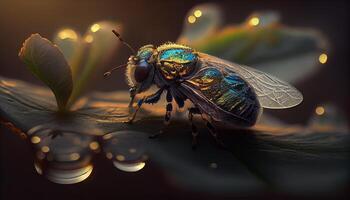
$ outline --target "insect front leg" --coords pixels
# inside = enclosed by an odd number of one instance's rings
[[[188,118],[191,124],[192,141],[192,148],[195,149],[198,142],[197,141],[197,137],[199,134],[198,130],[194,123],[193,122],[193,115],[196,114],[201,114],[200,110],[198,108],[194,107],[193,108],[189,108],[188,111]]]
[[[165,87],[161,88],[157,91],[157,92],[153,94],[143,98],[138,101],[136,109],[132,116],[129,120],[128,123],[132,123],[133,121],[136,117],[137,112],[138,112],[141,107],[143,103],[157,103],[160,99],[162,92],[163,94],[164,88]]]
[[[173,107],[172,102],[173,98],[170,91],[171,90],[167,90],[166,101],[167,99],[166,112],[164,118],[164,123],[165,127],[163,127],[162,131],[161,129],[159,133],[151,135],[150,138],[155,138],[164,133],[164,129],[169,125],[171,117],[171,113],[173,109]]]
[[[127,122],[128,123],[132,123],[133,121],[136,117],[137,112],[138,112],[146,98],[147,97],[144,97],[138,101],[137,104],[136,110],[134,112]]]

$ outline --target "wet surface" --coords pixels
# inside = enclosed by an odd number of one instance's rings
[[[190,127],[186,117],[186,112],[174,115],[172,122],[165,130],[165,134],[153,139],[148,138],[163,129],[163,118],[158,114],[165,111],[161,104],[145,107],[133,124],[125,123],[130,111],[120,96],[127,96],[127,93],[118,93],[119,104],[108,105],[113,99],[103,98],[117,96],[108,93],[93,95],[73,112],[59,117],[54,113],[48,113],[35,105],[41,100],[34,100],[31,94],[19,92],[27,87],[25,83],[17,82],[18,88],[11,84],[9,79],[2,87],[3,91],[11,91],[11,94],[4,92],[2,98],[10,98],[12,94],[19,98],[7,103],[6,110],[21,109],[26,110],[30,108],[39,112],[45,112],[47,116],[46,123],[35,125],[30,125],[33,113],[14,115],[10,112],[4,114],[20,127],[33,127],[27,130],[27,140],[32,149],[33,159],[31,168],[50,181],[59,184],[73,184],[88,181],[90,176],[94,174],[94,169],[98,167],[99,163],[94,161],[95,157],[104,158],[116,171],[138,174],[147,169],[150,164],[155,166],[169,184],[177,188],[197,192],[204,190],[212,194],[244,194],[248,195],[252,192],[261,193],[270,188],[294,194],[300,194],[306,192],[315,192],[319,194],[338,190],[346,185],[349,173],[346,167],[347,159],[349,154],[347,141],[349,140],[348,129],[345,119],[336,107],[324,104],[322,113],[317,111],[310,119],[308,125],[289,125],[265,114],[259,125],[249,130],[219,129],[222,140],[227,149],[223,149],[211,136],[199,117],[195,117],[195,122],[198,126],[200,134],[196,150],[191,149],[191,142]],[[17,100],[22,96],[28,100],[24,104]],[[314,164],[319,166],[318,170],[313,169]],[[43,92],[38,95],[48,95]]]

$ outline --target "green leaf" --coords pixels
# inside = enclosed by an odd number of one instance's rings
[[[28,69],[38,78],[42,81],[49,87],[50,87],[55,96],[59,110],[64,110],[72,91],[73,85],[72,81],[72,77],[70,68],[61,51],[53,44],[48,40],[42,37],[38,34],[33,34],[25,41],[19,53],[19,56],[23,62],[27,65]]]
[[[164,104],[146,105],[141,110],[135,123],[131,124],[123,123],[128,119],[129,111],[127,106],[129,97],[127,92],[95,93],[80,99],[75,105],[70,113],[58,114],[54,110],[55,105],[53,95],[46,89],[16,80],[1,78],[0,87],[0,110],[1,118],[12,123],[27,134],[34,148],[36,170],[54,182],[64,184],[78,183],[89,177],[94,165],[99,164],[93,162],[93,156],[98,153],[104,153],[111,162],[117,169],[127,172],[134,172],[148,166],[147,162],[152,162],[153,166],[165,173],[170,182],[177,187],[181,187],[188,190],[222,194],[249,194],[270,189],[294,193],[319,193],[333,191],[346,186],[348,181],[349,129],[340,124],[339,112],[325,105],[326,114],[322,116],[314,115],[310,121],[310,125],[294,127],[282,123],[277,120],[265,118],[261,124],[268,127],[263,131],[258,132],[254,129],[248,130],[227,130],[223,129],[219,131],[228,150],[221,149],[212,138],[199,117],[195,117],[195,122],[199,129],[199,143],[195,152],[191,147],[191,129],[186,117],[173,113],[174,118],[170,125],[165,129],[165,133],[156,139],[148,139],[150,135],[158,133],[163,127]],[[270,124],[264,124],[267,119]]]

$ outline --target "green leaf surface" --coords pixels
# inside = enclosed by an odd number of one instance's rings
[[[78,183],[88,178],[94,166],[99,164],[93,162],[93,156],[98,153],[104,153],[111,162],[117,169],[127,172],[134,172],[146,167],[148,162],[154,163],[157,168],[165,173],[167,178],[174,186],[194,191],[205,191],[209,193],[231,194],[235,193],[248,195],[271,188],[282,191],[296,193],[306,192],[319,193],[338,190],[345,186],[348,180],[349,171],[346,164],[349,156],[349,137],[347,127],[339,124],[339,119],[334,119],[332,115],[320,117],[314,116],[307,127],[293,128],[289,133],[285,132],[290,126],[269,120],[271,124],[260,124],[270,127],[264,131],[246,130],[220,130],[220,134],[228,149],[224,150],[217,145],[199,118],[195,118],[195,122],[200,129],[199,142],[196,150],[191,149],[191,133],[188,121],[181,115],[176,115],[173,121],[165,130],[164,134],[155,139],[149,139],[150,135],[157,133],[163,128],[163,122],[164,104],[146,105],[139,114],[136,122],[132,124],[123,123],[128,119],[129,111],[127,104],[129,98],[127,92],[95,93],[78,100],[70,113],[58,114],[55,110],[54,96],[47,89],[16,80],[1,78],[0,91],[0,113],[2,119],[11,122],[27,134],[34,148],[35,158],[35,167],[38,173],[43,175],[53,182],[64,184]],[[278,126],[283,126],[279,134],[267,131],[272,129]],[[337,125],[332,127],[334,120],[338,121]],[[334,110],[329,109],[330,113],[338,113]]]

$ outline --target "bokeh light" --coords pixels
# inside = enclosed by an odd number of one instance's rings
[[[198,18],[202,16],[202,11],[201,10],[197,10],[194,12],[194,16]]]
[[[319,61],[321,64],[325,64],[326,63],[328,58],[327,54],[323,53],[319,56]]]
[[[249,25],[254,26],[258,26],[260,22],[260,19],[258,17],[254,17],[249,20]]]
[[[100,28],[101,28],[99,24],[95,23],[97,24],[93,24],[90,28],[91,31],[94,32],[98,32],[96,31],[100,30]]]
[[[191,14],[188,18],[188,22],[192,24],[195,23],[196,19],[196,17],[192,15]]]
[[[46,153],[50,151],[50,148],[47,146],[43,146],[41,149],[42,152]]]
[[[66,39],[71,39],[76,40],[78,37],[75,31],[71,29],[65,29],[61,30],[58,34],[58,37],[63,40]]]
[[[94,141],[90,143],[89,146],[91,150],[96,150],[100,147],[99,146],[98,142]]]
[[[92,35],[87,35],[87,37],[86,35],[84,39],[85,41],[85,42],[89,43],[93,42],[94,39]]]
[[[40,143],[41,140],[40,137],[36,136],[34,136],[31,138],[31,142],[34,144],[36,144]]]
[[[124,161],[125,159],[126,158],[122,155],[117,155],[116,158],[118,161]]]
[[[107,152],[106,155],[106,156],[108,159],[112,159],[113,158],[113,154],[111,152]]]
[[[73,153],[71,154],[70,155],[70,160],[74,161],[79,159],[80,157],[79,153]]]
[[[318,106],[317,108],[316,106],[315,113],[318,115],[323,115],[325,112],[325,110],[323,106]]]

